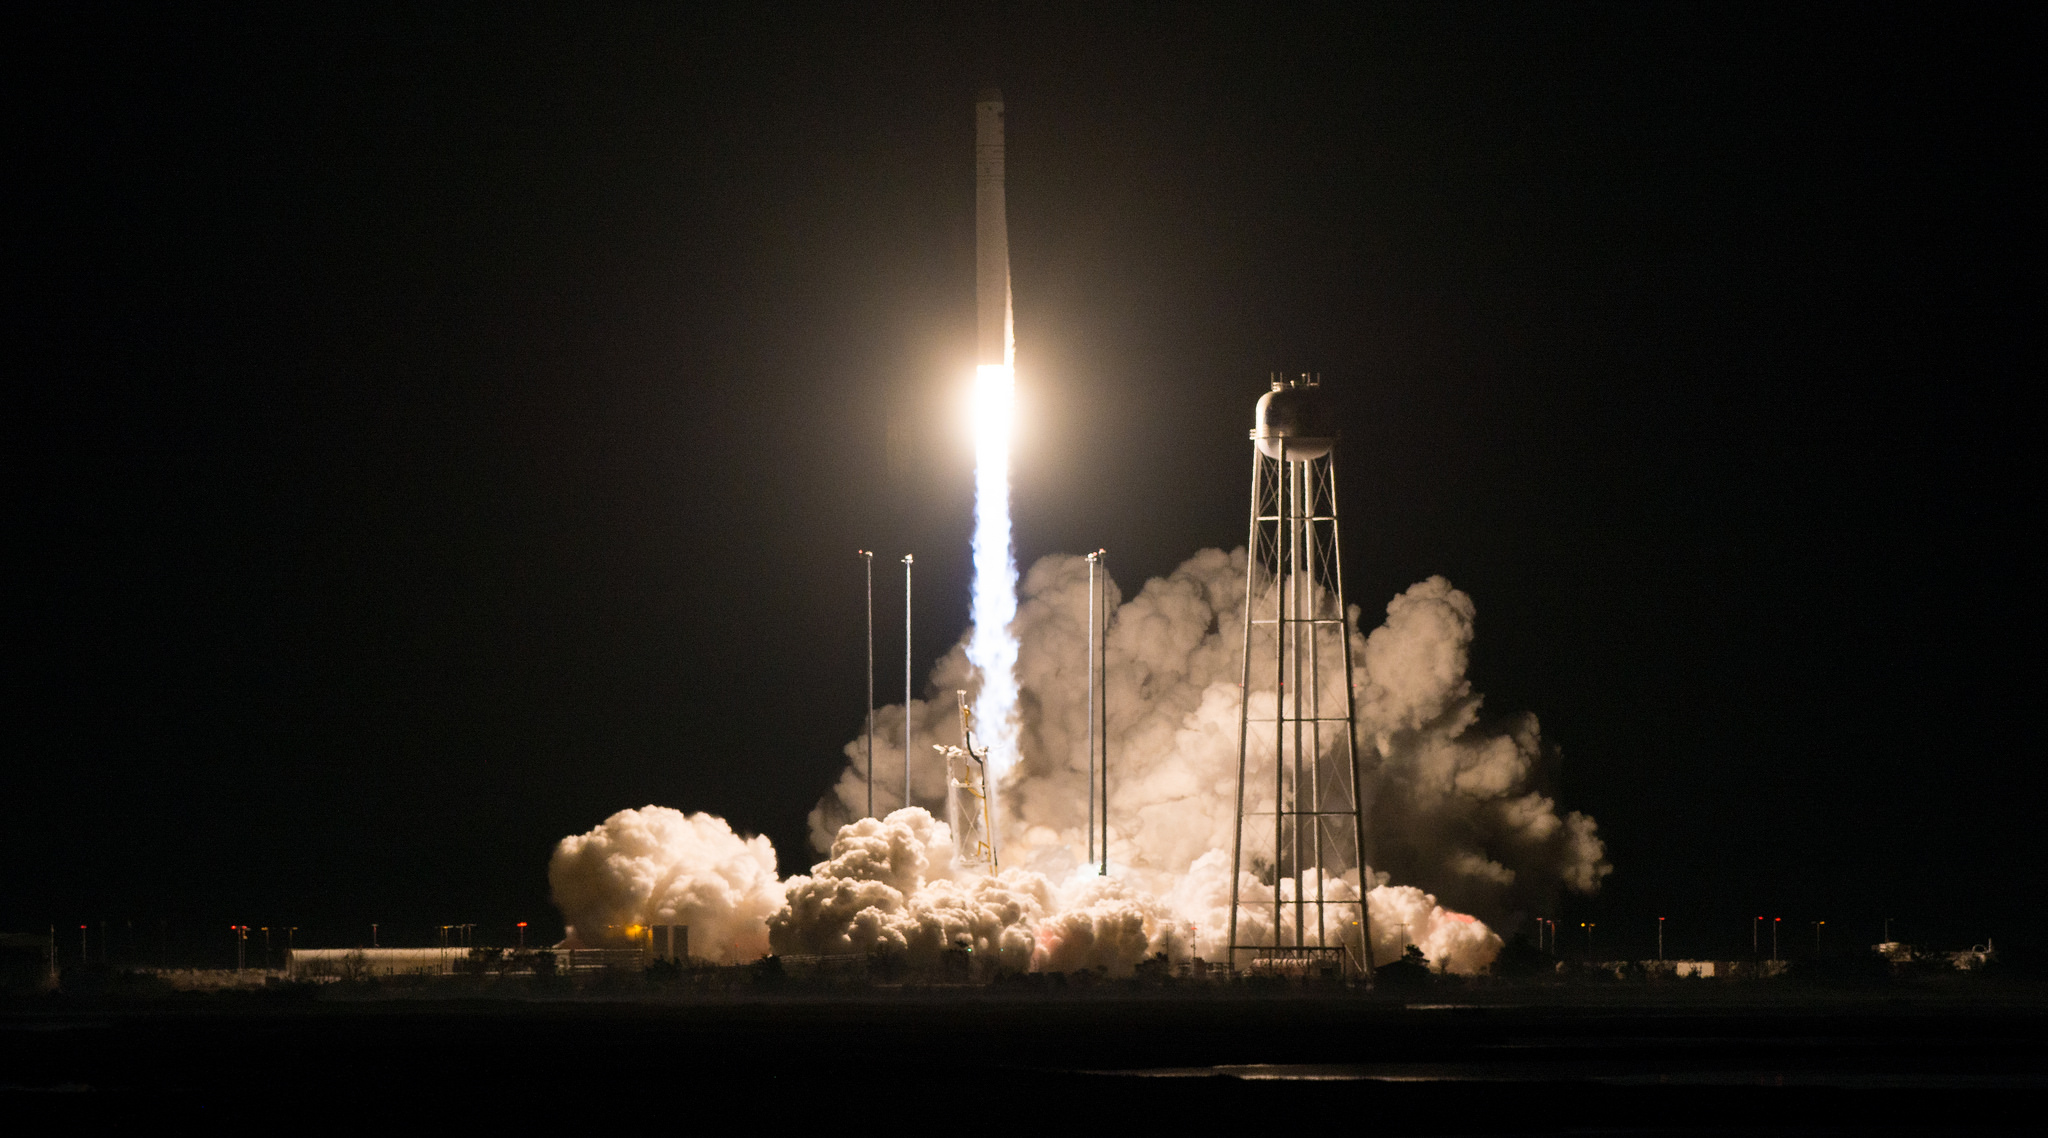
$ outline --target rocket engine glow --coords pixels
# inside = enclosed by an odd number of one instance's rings
[[[1016,763],[1019,751],[1016,719],[1018,646],[1012,624],[1017,614],[1017,575],[1012,547],[1009,494],[1009,459],[1014,420],[1014,339],[1004,192],[1004,112],[1000,92],[985,90],[976,105],[977,248],[977,370],[971,402],[976,459],[971,616],[973,630],[966,653],[980,680],[973,708],[989,748],[990,806],[993,810],[997,777]]]
[[[1009,458],[1014,402],[1013,370],[1007,365],[984,365],[978,368],[974,394],[976,461],[976,502],[972,554],[974,571],[971,610],[973,632],[967,647],[967,656],[981,679],[975,702],[975,716],[989,744],[991,778],[1012,766],[1018,754],[1016,717],[1018,644],[1012,627],[1017,611],[1016,586],[1017,576],[1012,546],[1009,501]]]

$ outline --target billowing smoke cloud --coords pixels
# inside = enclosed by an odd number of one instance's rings
[[[762,953],[886,953],[925,965],[963,948],[1017,970],[1101,968],[1120,975],[1151,954],[1224,960],[1228,934],[1243,627],[1244,553],[1206,550],[1118,605],[1108,640],[1111,877],[1085,867],[1087,566],[1081,557],[1047,556],[1025,575],[1017,614],[1018,756],[998,795],[1001,873],[957,869],[952,830],[927,812],[946,796],[944,762],[929,751],[912,754],[913,805],[900,802],[904,707],[878,711],[876,804],[885,817],[855,819],[866,798],[859,741],[847,746],[848,767],[810,816],[813,842],[826,857],[808,873],[777,883],[766,838],[741,839],[720,819],[651,807],[616,815],[590,834],[563,840],[549,869],[557,900],[584,940],[604,925],[689,923],[694,953],[734,961]],[[1363,635],[1356,606],[1347,614],[1370,845],[1367,901],[1375,960],[1385,964],[1413,943],[1437,966],[1459,973],[1485,969],[1502,946],[1494,930],[1551,910],[1560,888],[1592,892],[1610,869],[1592,818],[1559,811],[1542,787],[1556,759],[1529,714],[1488,725],[1466,675],[1475,611],[1470,597],[1434,577],[1393,599],[1384,624]],[[1303,943],[1358,944],[1359,867],[1334,863],[1310,889]],[[971,687],[964,639],[931,672],[932,697],[906,709],[920,745],[959,741],[951,690]],[[1252,866],[1239,878],[1241,942],[1273,942],[1273,874]],[[1343,645],[1330,643],[1321,659],[1325,706],[1342,706]],[[1272,715],[1273,680],[1255,676],[1248,695],[1253,716]],[[1292,881],[1282,876],[1282,944],[1294,943]],[[1272,745],[1253,740],[1249,785],[1273,763]]]
[[[1476,917],[1442,907],[1435,897],[1412,886],[1387,885],[1385,873],[1378,873],[1367,897],[1375,963],[1384,964],[1400,958],[1407,945],[1419,947],[1433,966],[1459,974],[1475,974],[1490,965],[1503,945],[1498,935]],[[1227,847],[1204,852],[1162,898],[1167,907],[1188,925],[1187,942],[1195,955],[1211,960],[1227,959],[1230,855]],[[1355,903],[1359,889],[1355,870],[1324,877],[1321,894],[1326,903],[1320,910],[1314,905],[1315,885],[1310,883],[1306,943],[1342,944],[1355,950],[1358,944]],[[1240,878],[1240,943],[1272,943],[1274,887],[1248,871]],[[1282,944],[1292,944],[1293,881],[1282,878]],[[1320,914],[1321,936],[1314,931]]]
[[[1169,896],[1157,897],[1132,882],[1079,867],[1059,882],[1028,868],[957,871],[951,829],[920,807],[900,809],[881,819],[859,819],[842,827],[826,860],[807,874],[776,882],[773,850],[764,836],[744,840],[714,816],[650,807],[620,812],[589,833],[562,840],[549,867],[555,898],[573,923],[571,939],[584,945],[626,944],[635,928],[666,923],[690,925],[692,954],[724,962],[748,961],[764,953],[885,954],[928,969],[946,952],[964,950],[1018,972],[1100,969],[1113,976],[1129,975],[1138,962],[1163,952],[1169,959],[1222,958],[1229,897],[1227,856],[1214,851],[1200,858]],[[1497,954],[1501,941],[1476,919],[1444,909],[1419,889],[1381,885],[1369,893],[1376,959],[1392,960],[1410,943],[1447,970],[1469,973],[1483,969]],[[1344,902],[1357,897],[1355,874],[1328,880],[1327,942],[1357,946],[1357,935]],[[1248,873],[1241,881],[1248,939],[1270,934],[1260,906],[1272,901],[1272,889]]]
[[[727,963],[754,960],[768,950],[767,919],[783,906],[784,896],[771,843],[765,836],[742,838],[722,819],[703,813],[688,814],[667,807],[649,806],[617,812],[587,834],[562,838],[551,857],[548,874],[553,899],[569,923],[571,942],[593,947],[628,943],[637,925],[680,924],[689,927],[692,955]]]
[[[1542,788],[1555,760],[1531,714],[1488,725],[1466,673],[1476,611],[1471,599],[1442,578],[1430,578],[1392,600],[1384,624],[1362,635],[1355,605],[1348,615],[1372,866],[1380,876],[1491,924],[1513,929],[1529,914],[1551,911],[1560,888],[1592,892],[1610,869],[1593,819],[1576,812],[1561,814]],[[1115,608],[1107,652],[1112,873],[1187,914],[1201,911],[1190,891],[1200,858],[1230,849],[1233,834],[1246,555],[1207,549]],[[1025,576],[1017,618],[1020,760],[1001,786],[999,827],[1004,863],[1061,880],[1074,869],[1086,839],[1086,662],[1087,565],[1082,558],[1055,554],[1040,560]],[[855,743],[839,782],[811,814],[813,843],[825,851],[865,800]],[[937,804],[944,777],[935,759],[912,763],[915,801]],[[910,707],[920,740],[950,731],[942,700]],[[935,692],[966,685],[968,667],[956,648],[931,673]],[[890,707],[878,718],[878,753],[899,753],[904,710]],[[1342,646],[1325,646],[1326,705],[1342,706]],[[876,804],[898,804],[900,770],[878,778]],[[1253,703],[1274,698],[1272,678],[1253,676]],[[1250,765],[1270,769],[1272,750],[1255,739]],[[1210,937],[1228,934],[1203,927],[1197,938],[1217,959]],[[1227,856],[1219,871],[1227,916]]]
[[[1519,714],[1492,731],[1480,729],[1481,700],[1465,676],[1476,611],[1470,598],[1439,576],[1415,585],[1388,605],[1388,621],[1363,640],[1360,717],[1361,744],[1380,757],[1371,823],[1377,842],[1376,866],[1399,880],[1419,883],[1452,904],[1497,922],[1550,911],[1559,887],[1591,893],[1610,870],[1593,818],[1575,811],[1560,815],[1553,799],[1537,790],[1554,755],[1544,748],[1534,714]]]
[[[1158,900],[1114,879],[1077,875],[1062,885],[1030,869],[1006,868],[992,875],[974,869],[955,876],[953,838],[948,826],[920,807],[896,810],[883,819],[861,819],[841,827],[825,861],[786,883],[788,905],[769,921],[770,942],[778,953],[885,953],[903,956],[913,965],[931,966],[949,948],[993,957],[1010,969],[1066,971],[1100,966],[1112,974],[1128,974],[1135,963],[1159,951],[1185,960],[1188,950],[1178,917]]]
[[[1156,896],[1123,877],[1101,877],[1082,866],[1057,881],[1035,870],[1011,867],[991,876],[975,870],[956,873],[948,826],[915,806],[842,826],[825,861],[786,883],[788,905],[768,921],[770,943],[777,953],[887,953],[929,967],[948,949],[972,951],[1014,970],[1061,971],[1100,968],[1112,975],[1128,975],[1138,961],[1163,953],[1173,960],[1223,958],[1229,900],[1227,855],[1215,850],[1198,859],[1167,896]],[[1446,910],[1417,888],[1379,885],[1369,895],[1376,959],[1387,962],[1415,943],[1436,965],[1467,974],[1483,969],[1499,951],[1501,941],[1475,918]],[[1343,903],[1357,898],[1356,874],[1327,880],[1326,943],[1357,945],[1354,910]],[[1259,907],[1272,901],[1272,889],[1248,873],[1241,881],[1248,939],[1269,938],[1271,924]]]

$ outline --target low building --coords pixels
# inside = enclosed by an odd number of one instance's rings
[[[565,974],[645,969],[653,957],[645,948],[611,949],[562,949],[515,950],[450,946],[417,948],[293,949],[288,956],[286,975],[293,980],[359,980],[384,977],[548,973]]]
[[[455,973],[457,962],[468,956],[470,949],[458,947],[412,948],[294,949],[288,954],[286,972],[291,978],[300,980],[347,979],[409,975],[447,975]]]

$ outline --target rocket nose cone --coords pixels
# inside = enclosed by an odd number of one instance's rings
[[[977,97],[977,102],[984,103],[1002,103],[1002,95],[999,88],[992,86],[982,88]]]

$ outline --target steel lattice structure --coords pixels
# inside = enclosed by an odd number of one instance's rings
[[[1362,890],[1371,884],[1357,748],[1351,650],[1346,624],[1334,463],[1335,438],[1313,377],[1275,381],[1259,407],[1254,439],[1248,551],[1229,952],[1230,967],[1299,975],[1329,965],[1349,974],[1373,975],[1370,924]],[[1262,887],[1243,897],[1246,869]],[[1272,693],[1271,714],[1260,696]]]

